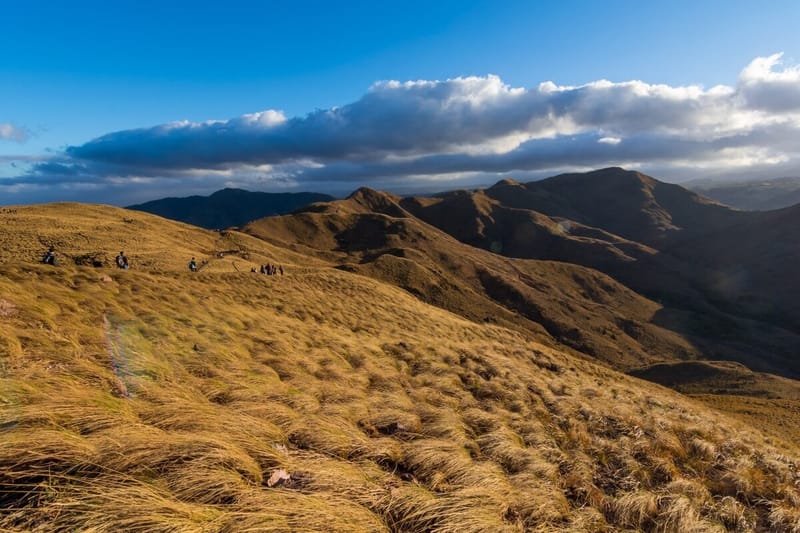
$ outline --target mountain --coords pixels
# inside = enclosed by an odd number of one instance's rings
[[[701,181],[689,182],[685,186],[698,193],[738,209],[752,211],[761,211],[774,210],[800,204],[800,177],[786,177],[773,179],[739,181],[735,182]]]
[[[728,531],[793,531],[800,523],[800,448],[776,426],[753,426],[754,417],[720,412],[705,402],[619,372],[548,340],[545,326],[528,334],[507,314],[507,326],[466,318],[425,302],[394,284],[424,267],[440,287],[462,275],[464,291],[481,283],[480,267],[522,294],[500,265],[520,269],[517,279],[548,294],[580,323],[592,300],[598,316],[648,304],[605,274],[565,263],[504,258],[481,250],[458,261],[471,248],[398,210],[396,197],[362,189],[348,200],[312,206],[300,213],[256,222],[247,231],[266,233],[268,241],[238,231],[212,232],[143,213],[102,206],[55,204],[4,209],[0,271],[0,529],[10,531],[307,531],[311,532]],[[133,268],[121,271],[85,261],[124,247]],[[793,399],[783,408],[760,405],[766,416],[800,428]],[[265,276],[248,271],[267,261],[284,265],[285,276]],[[61,266],[38,264],[39,251],[54,245]],[[205,266],[193,274],[185,265],[191,255]],[[415,257],[405,243],[421,247]],[[371,259],[372,249],[388,251]]]
[[[615,167],[585,173],[565,174],[539,181],[522,184],[509,184],[501,182],[486,190],[487,195],[508,207],[538,211],[547,215],[565,218],[592,227],[601,228],[616,235],[657,248],[701,226],[704,230],[723,227],[738,215],[731,210],[709,199],[691,192],[678,185],[665,183],[640,173]]]
[[[362,187],[346,200],[314,204],[289,215],[262,219],[243,226],[242,231],[276,245],[321,258],[344,270],[360,273],[403,288],[424,301],[478,322],[488,322],[515,329],[542,342],[559,344],[625,369],[660,360],[667,354],[676,358],[699,358],[700,353],[678,335],[656,323],[660,305],[637,294],[608,276],[591,269],[562,262],[510,259],[465,244],[413,216],[398,204],[400,197]]]
[[[227,188],[206,196],[193,196],[181,198],[165,198],[127,207],[129,209],[147,212],[208,229],[219,229],[239,226],[262,217],[287,213],[314,202],[333,200],[331,196],[319,193],[302,192],[298,193],[276,193],[254,192],[238,189]]]
[[[438,227],[445,227],[449,233],[455,234],[459,225],[466,221],[446,216],[450,211],[479,222],[472,235],[459,235],[460,240],[468,240],[481,247],[494,244],[496,251],[507,255],[525,253],[530,246],[530,236],[539,237],[540,231],[516,231],[516,226],[523,217],[549,217],[556,224],[549,224],[558,233],[592,238],[633,249],[643,246],[656,250],[697,234],[725,228],[748,216],[673,184],[664,183],[643,174],[618,168],[610,168],[581,174],[565,174],[539,181],[522,183],[504,180],[487,189],[474,191],[455,191],[430,199],[405,198],[401,204],[415,215]]]
[[[468,244],[511,257],[554,260],[583,265],[603,272],[635,292],[661,304],[653,322],[680,335],[707,359],[726,359],[738,361],[754,369],[800,378],[797,348],[800,344],[800,284],[791,270],[800,262],[800,249],[797,245],[800,211],[793,209],[762,213],[736,211],[677,186],[635,172],[612,168],[581,174],[569,174],[524,184],[506,180],[484,190],[448,192],[433,198],[404,198],[399,204],[411,214]]]

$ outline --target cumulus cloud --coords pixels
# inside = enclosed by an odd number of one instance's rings
[[[742,72],[739,78],[739,88],[749,107],[772,113],[791,112],[800,111],[800,66],[785,67],[779,71],[778,67],[782,64],[783,53],[778,53],[770,56],[758,58],[751,62]]]
[[[455,78],[443,81],[379,81],[353,103],[292,118],[272,109],[223,121],[167,123],[149,128],[113,132],[67,150],[53,160],[32,165],[26,174],[0,181],[7,186],[32,186],[38,184],[128,185],[135,183],[154,185],[178,181],[189,185],[230,184],[254,187],[317,187],[331,191],[364,183],[379,187],[442,182],[447,186],[481,176],[488,181],[499,176],[614,165],[633,165],[646,170],[651,167],[676,178],[712,173],[760,171],[771,168],[800,170],[800,67],[784,65],[781,53],[752,60],[741,72],[735,86],[672,86],[636,80],[623,82],[597,81],[570,87],[548,81],[531,88],[511,87],[496,76]]]
[[[0,140],[7,140],[19,142],[25,141],[29,136],[28,131],[24,129],[9,123],[0,123]]]

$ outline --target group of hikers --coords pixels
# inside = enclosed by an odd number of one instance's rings
[[[260,265],[259,273],[267,275],[284,275],[284,268],[280,265],[274,265],[273,264]],[[50,246],[44,254],[40,263],[56,266],[59,265],[54,246]],[[115,264],[118,269],[129,269],[129,261],[123,250],[115,258]],[[190,272],[197,272],[199,268],[195,257],[192,257],[188,265]],[[251,270],[252,273],[257,273],[255,266]]]
[[[269,263],[265,265],[260,265],[259,271],[256,271],[255,267],[251,268],[251,273],[258,273],[266,275],[276,275],[280,274],[282,277],[284,274],[284,270],[282,265],[273,265]]]
[[[58,265],[58,260],[53,246],[50,246],[41,259],[41,263],[56,266]],[[115,258],[115,264],[118,269],[129,269],[129,263],[124,251],[120,251],[118,255]]]

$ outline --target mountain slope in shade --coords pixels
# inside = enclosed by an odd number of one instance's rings
[[[315,254],[344,268],[396,284],[426,301],[480,322],[490,319],[521,331],[542,329],[557,342],[597,358],[617,368],[629,369],[656,361],[702,358],[739,360],[753,369],[795,377],[800,371],[795,349],[800,345],[800,335],[766,322],[725,313],[685,281],[686,286],[669,286],[670,272],[659,274],[661,255],[640,244],[636,246],[648,262],[619,254],[618,261],[632,272],[646,263],[654,266],[641,275],[651,277],[651,283],[663,282],[660,290],[671,293],[677,304],[655,302],[636,293],[614,279],[595,270],[564,262],[510,259],[459,242],[408,213],[397,201],[408,205],[403,199],[363,188],[346,200],[314,205],[290,215],[259,220],[244,227],[242,231],[300,252]],[[556,234],[565,247],[573,247],[576,255],[609,254],[608,242],[590,237]],[[699,303],[687,309],[679,291],[688,291]],[[451,217],[457,219],[463,215],[451,208]]]
[[[800,331],[800,279],[797,275],[800,259],[800,204],[780,210],[748,213],[727,228],[687,241],[669,252],[687,258],[692,258],[698,273],[698,281],[708,288],[709,297],[737,313],[753,317],[764,317],[777,324],[783,324]]]
[[[602,271],[637,292],[663,304],[657,320],[660,325],[679,333],[708,358],[737,360],[755,369],[792,376],[800,376],[800,359],[796,348],[800,345],[800,283],[793,273],[800,260],[797,230],[800,225],[800,211],[789,209],[776,212],[752,213],[733,210],[674,185],[666,184],[636,172],[614,168],[582,174],[568,174],[524,185],[507,179],[486,190],[449,192],[433,198],[404,198],[400,203],[407,211],[469,244],[511,257],[558,260],[584,265]]]
[[[276,193],[254,192],[228,188],[216,192],[208,196],[193,196],[181,198],[166,198],[130,206],[127,209],[143,211],[208,229],[220,229],[238,226],[262,217],[288,213],[311,203],[332,200],[331,196],[325,194],[305,192],[297,193]]]
[[[781,178],[762,180],[752,180],[729,183],[714,181],[709,182],[703,181],[689,182],[684,186],[698,193],[738,209],[750,211],[763,211],[780,209],[794,205],[800,204],[800,177],[786,177]]]
[[[471,321],[427,304],[388,283],[348,272],[292,250],[234,231],[223,234],[116,208],[62,204],[24,207],[0,214],[7,232],[26,236],[19,246],[0,249],[0,524],[2,531],[193,531],[422,532],[794,531],[800,523],[800,451],[796,443],[768,436],[736,416],[727,416],[685,396],[547,346],[513,329]],[[419,223],[374,211],[394,211],[391,197],[362,190],[361,197],[329,205],[340,212],[327,214],[320,207],[263,227],[282,237],[281,230],[304,231],[309,244],[327,223],[386,227],[361,239],[329,230],[315,242],[335,245],[314,255],[369,260],[362,245],[416,239],[425,255],[450,242],[457,253],[466,253],[466,246]],[[522,260],[554,277],[558,265],[565,274],[542,293],[555,289],[576,315],[584,312],[569,278],[580,276],[587,292],[608,285],[596,298],[598,309],[628,298],[641,301],[602,274],[569,265]],[[116,249],[121,241],[141,258],[130,271],[77,265],[75,260],[100,250]],[[61,267],[36,264],[37,236],[58,246]],[[248,268],[268,260],[289,266],[284,277],[251,274]],[[216,258],[201,272],[187,271],[186,254]],[[483,262],[484,251],[468,259]]]
[[[741,215],[729,208],[677,185],[662,182],[641,173],[614,167],[585,173],[565,174],[539,181],[522,184],[499,183],[485,191],[487,195],[499,201],[505,206],[533,210],[552,216],[563,217],[585,225],[599,228],[634,241],[658,248],[689,233],[724,227]]]
[[[650,247],[613,234],[600,228],[592,227],[558,216],[547,216],[536,210],[510,207],[491,197],[487,191],[480,190],[475,192],[457,191],[438,198],[403,198],[400,203],[408,212],[430,224],[445,231],[462,242],[510,257],[557,260],[590,266],[602,270],[603,265],[617,265],[654,255],[657,251]]]

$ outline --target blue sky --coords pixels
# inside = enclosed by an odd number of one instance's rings
[[[521,1],[353,2],[57,2],[0,0],[3,22],[0,41],[0,204],[72,199],[123,204],[165,196],[210,192],[227,185],[268,191],[311,189],[342,194],[363,184],[404,192],[489,183],[506,176],[533,178],[566,170],[629,163],[671,181],[710,176],[775,176],[798,171],[793,148],[776,146],[776,139],[800,140],[797,66],[800,61],[800,1],[747,2]]]

